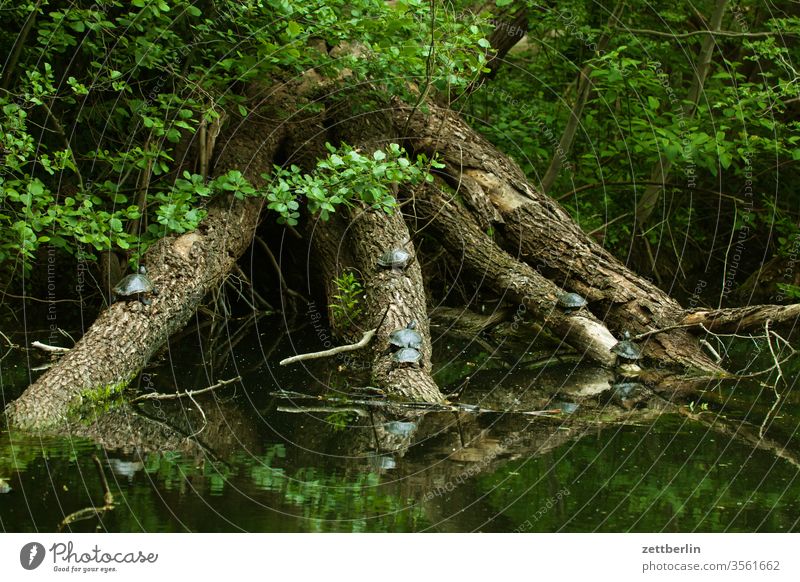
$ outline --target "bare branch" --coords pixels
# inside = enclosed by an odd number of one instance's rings
[[[221,387],[241,380],[241,375],[230,379],[221,381],[213,385],[203,389],[183,392],[179,392],[172,394],[154,393],[150,393],[139,396],[130,401],[133,403],[149,400],[171,400],[185,397],[189,397],[194,403],[194,396],[200,395],[212,391]]]

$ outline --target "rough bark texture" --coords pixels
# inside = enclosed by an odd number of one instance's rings
[[[707,310],[701,309],[692,311],[685,316],[681,323],[698,327],[702,326],[712,332],[729,333],[737,333],[751,331],[763,332],[767,323],[772,327],[795,327],[800,317],[800,303],[785,306],[769,305],[757,305],[740,308],[735,308],[715,310]]]
[[[361,313],[357,316],[343,321],[333,316],[329,317],[335,335],[347,342],[356,341],[367,330],[376,328],[382,319],[386,316],[371,343],[365,349],[348,353],[346,360],[349,368],[358,368],[370,371],[370,381],[395,396],[407,399],[434,402],[441,400],[442,395],[430,375],[432,347],[420,266],[416,258],[405,270],[390,270],[377,267],[377,259],[389,248],[402,247],[415,255],[407,228],[399,211],[389,215],[373,210],[352,209],[343,216],[325,223],[319,222],[313,231],[312,240],[330,303],[335,302],[334,296],[340,293],[334,280],[348,269],[357,275],[364,289],[364,295],[360,301]],[[393,362],[388,337],[392,331],[406,326],[411,321],[417,321],[417,330],[423,337],[422,359],[418,366],[399,366]]]
[[[371,210],[358,215],[353,222],[355,264],[362,266],[362,272],[372,271],[371,275],[367,276],[370,286],[366,303],[367,312],[373,321],[379,321],[388,306],[389,311],[383,324],[377,333],[373,345],[373,378],[379,381],[380,385],[391,387],[393,392],[407,398],[431,401],[437,401],[443,398],[431,376],[431,357],[433,349],[429,327],[422,275],[419,261],[415,258],[405,270],[389,270],[376,267],[376,259],[389,248],[402,247],[415,254],[408,230],[399,211],[387,216],[379,211]],[[398,367],[390,355],[388,337],[392,331],[406,326],[412,321],[416,321],[416,329],[423,337],[422,358],[419,367]]]
[[[534,318],[550,329],[559,337],[590,359],[603,365],[612,365],[616,357],[609,351],[617,341],[600,321],[585,309],[568,314],[556,305],[557,297],[562,291],[551,281],[543,277],[528,265],[519,261],[503,250],[483,232],[478,224],[466,210],[460,207],[453,197],[448,197],[431,186],[416,204],[417,214],[435,231],[444,247],[459,258],[468,273],[496,292],[506,294],[511,301],[525,306]]]
[[[559,205],[529,184],[521,169],[468,126],[452,111],[431,106],[427,116],[417,112],[408,127],[407,141],[414,150],[432,155],[436,153],[446,165],[445,177],[483,229],[494,228],[499,243],[508,253],[527,263],[543,276],[563,289],[580,293],[590,302],[590,309],[618,336],[624,330],[639,333],[676,324],[683,313],[681,306],[652,283],[632,272],[582,231]],[[701,351],[693,337],[684,330],[677,329],[650,339],[645,347],[647,355],[669,364],[716,372],[720,369]],[[405,127],[410,108],[398,104],[395,113],[397,127]]]
[[[69,411],[87,399],[95,398],[123,388],[169,338],[189,321],[205,295],[219,286],[242,253],[248,248],[259,219],[262,200],[252,199],[212,207],[196,232],[163,238],[146,252],[143,261],[159,293],[148,307],[136,302],[117,302],[102,313],[72,350],[25,391],[20,397],[6,408],[8,424],[24,429],[39,430],[56,429],[66,421]],[[234,131],[223,148],[218,168],[240,168],[253,183],[263,182],[258,173],[270,169],[279,141],[279,134],[249,120]]]
[[[376,327],[385,318],[368,348],[348,354],[349,366],[369,370],[372,383],[383,388],[391,395],[407,399],[431,402],[441,401],[443,397],[431,375],[432,347],[421,267],[408,229],[399,210],[387,215],[382,211],[356,206],[350,209],[341,208],[328,222],[317,221],[310,233],[315,256],[318,260],[329,305],[336,302],[335,296],[341,293],[334,280],[348,269],[357,275],[364,289],[364,295],[360,302],[361,314],[344,322],[328,313],[335,336],[353,343],[366,331]],[[357,116],[332,129],[330,139],[358,145],[360,150],[370,154],[392,140],[393,130],[390,119],[383,113]],[[393,361],[388,336],[393,331],[407,326],[412,321],[416,321],[418,331],[423,337],[422,358],[418,365],[398,365]],[[379,257],[391,248],[403,248],[415,256],[406,269],[398,270],[379,268],[377,262]]]

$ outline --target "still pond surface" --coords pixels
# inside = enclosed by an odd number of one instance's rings
[[[87,531],[136,532],[310,532],[633,531],[787,532],[800,530],[800,441],[798,437],[800,403],[795,384],[800,366],[795,359],[783,363],[784,382],[773,389],[774,374],[743,381],[710,384],[704,392],[674,401],[616,393],[605,373],[565,360],[544,367],[486,352],[479,344],[439,337],[434,347],[439,385],[461,391],[456,400],[484,410],[410,411],[400,416],[385,407],[363,405],[374,397],[345,389],[347,361],[330,361],[281,369],[276,362],[289,354],[320,349],[319,334],[309,326],[281,334],[289,326],[279,318],[266,317],[249,323],[231,321],[214,342],[205,329],[189,331],[171,345],[134,384],[144,393],[198,389],[238,375],[242,380],[200,397],[91,411],[97,417],[68,437],[46,438],[0,431],[0,530],[11,532]],[[4,348],[0,371],[3,405],[24,390],[41,355]],[[763,341],[738,340],[728,345],[728,368],[753,371],[770,367],[772,357]],[[103,505],[105,478],[114,508],[89,519],[74,520],[78,511]],[[21,346],[39,338],[21,333],[10,337]],[[645,387],[634,387],[641,395],[652,396]],[[305,398],[301,395],[328,395],[326,399]]]

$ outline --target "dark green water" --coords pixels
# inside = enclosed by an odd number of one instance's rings
[[[187,440],[138,435],[133,413],[122,408],[109,424],[117,427],[115,440],[95,427],[98,438],[40,438],[0,432],[0,529],[14,532],[55,531],[66,515],[103,502],[103,487],[93,455],[100,461],[116,503],[114,509],[66,527],[73,531],[153,532],[174,531],[256,531],[260,532],[371,531],[643,531],[778,532],[797,531],[800,512],[799,441],[800,399],[794,389],[799,364],[787,362],[776,407],[774,392],[752,381],[711,386],[707,395],[628,412],[602,396],[582,400],[577,413],[541,418],[514,413],[414,413],[403,419],[325,410],[282,412],[293,402],[269,394],[280,388],[302,392],[335,391],[340,381],[336,362],[284,370],[275,361],[296,351],[316,350],[316,335],[308,327],[280,339],[281,320],[261,319],[255,328],[231,329],[223,336],[238,339],[225,360],[208,354],[208,344],[192,334],[174,343],[139,384],[164,393],[174,386],[191,390],[240,373],[244,381],[197,399],[206,421],[191,401],[166,402],[158,409],[148,405],[138,410],[185,436],[201,431]],[[460,379],[468,369],[471,381],[459,400],[495,410],[551,408],[568,397],[570,387],[584,370],[567,365],[542,371],[503,368],[471,346],[464,351],[440,338],[434,348],[440,359],[439,381]],[[4,403],[17,395],[27,384],[27,365],[21,353],[10,353],[0,364]],[[751,343],[733,346],[732,359],[743,363],[753,352]],[[677,413],[692,407],[697,416]],[[768,363],[762,354],[756,365]],[[762,437],[758,429],[767,417]]]

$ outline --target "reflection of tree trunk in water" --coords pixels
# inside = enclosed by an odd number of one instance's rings
[[[196,397],[196,404],[187,398],[182,402],[146,403],[140,407],[122,406],[100,414],[89,423],[75,423],[63,432],[64,436],[89,438],[109,451],[118,451],[126,455],[136,455],[143,458],[150,453],[176,452],[188,458],[203,459],[224,462],[243,447],[247,450],[257,450],[259,439],[257,424],[245,416],[241,408],[232,403],[222,403],[212,396]],[[197,410],[197,406],[202,407],[202,414]]]
[[[510,462],[547,455],[591,432],[634,424],[647,426],[666,413],[683,415],[717,433],[800,467],[800,455],[789,436],[784,441],[759,434],[758,427],[711,413],[692,413],[686,408],[652,395],[641,409],[627,410],[596,395],[575,398],[581,405],[576,413],[558,418],[530,417],[518,412],[499,417],[464,413],[410,413],[405,416],[388,415],[381,409],[369,410],[345,431],[338,430],[326,418],[326,413],[307,413],[293,425],[282,424],[282,439],[303,442],[303,447],[294,451],[292,464],[296,469],[318,466],[319,454],[334,455],[341,460],[346,473],[361,474],[367,470],[392,477],[388,486],[401,497],[440,505],[456,491],[470,491],[465,483],[500,470]],[[127,407],[104,413],[89,424],[70,427],[64,434],[91,438],[108,449],[130,454],[180,452],[186,458],[226,463],[242,446],[256,456],[263,450],[255,419],[248,418],[238,407],[222,405],[211,395],[197,400],[205,413],[205,422],[197,411],[186,416],[186,403],[167,403],[159,412],[150,404],[141,409],[150,415],[146,417]],[[560,390],[554,377],[548,391],[525,394],[526,404],[550,401],[554,396],[552,389]],[[495,402],[510,401],[519,396],[509,387],[492,389],[491,396]],[[595,394],[585,386],[570,386],[572,394]],[[568,487],[569,483],[552,483],[550,493]],[[429,515],[442,520],[446,515]],[[203,432],[191,436],[203,426]]]

